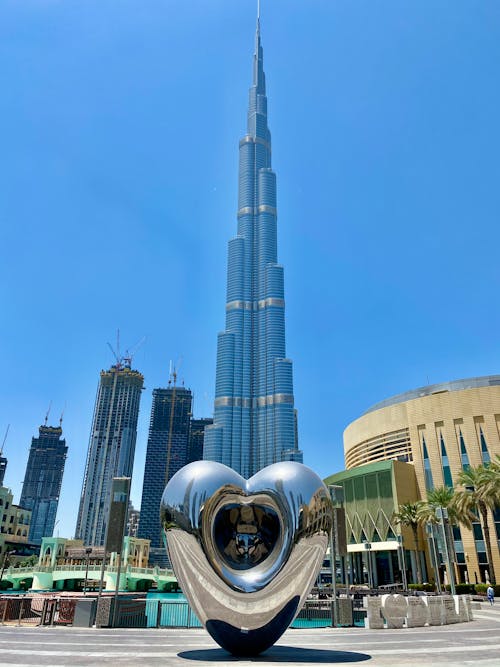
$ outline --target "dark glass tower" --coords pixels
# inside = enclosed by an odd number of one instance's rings
[[[3,486],[4,482],[5,474],[7,466],[7,458],[1,455],[1,451],[0,454],[0,486]]]
[[[43,537],[51,537],[54,529],[62,480],[68,448],[65,441],[62,437],[62,428],[44,425],[39,427],[39,437],[32,440],[20,501],[22,507],[31,510],[32,514],[29,536],[29,541],[39,545]]]
[[[96,400],[80,503],[75,534],[76,539],[82,539],[86,545],[104,546],[110,503],[111,485],[113,477],[132,477],[137,431],[137,425],[141,393],[144,380],[143,375],[126,364],[118,362],[107,371],[101,371],[100,380]]]
[[[187,463],[197,461],[203,459],[203,455],[205,431],[206,427],[213,424],[213,419],[209,418],[201,418],[199,419],[191,419],[190,428],[188,455]]]
[[[150,560],[162,565],[166,555],[161,539],[159,511],[162,494],[169,479],[188,462],[188,454],[192,398],[191,390],[174,385],[167,388],[158,388],[153,390],[153,398],[146,457],[139,524],[138,537],[151,540]]]
[[[302,454],[298,449],[295,426],[292,363],[286,356],[285,346],[284,291],[283,267],[277,263],[277,232],[276,177],[271,167],[271,137],[267,121],[267,100],[259,21],[258,19],[253,64],[253,83],[250,89],[246,134],[239,143],[239,191],[237,236],[229,241],[228,257],[225,331],[218,336],[214,423],[206,429],[204,458],[225,463],[247,478],[268,464],[285,460],[302,461]]]

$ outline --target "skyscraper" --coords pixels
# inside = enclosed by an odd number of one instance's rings
[[[144,380],[143,375],[130,367],[130,358],[117,361],[108,371],[101,371],[95,406],[75,535],[76,539],[82,539],[86,545],[104,546],[110,502],[111,485],[113,477],[131,477],[133,468],[137,431],[137,425],[141,393]]]
[[[62,433],[62,426],[56,427],[45,425],[39,427],[39,437],[32,439],[20,501],[22,507],[31,510],[32,514],[29,536],[30,543],[41,544],[42,538],[52,536],[55,523],[62,480],[68,448],[65,439],[61,439]]]
[[[203,459],[204,440],[206,427],[214,423],[212,418],[201,418],[199,419],[191,419],[187,463],[197,461]]]
[[[188,452],[192,398],[191,390],[168,383],[170,387],[154,389],[146,457],[139,524],[138,537],[151,540],[150,560],[161,564],[166,557],[161,538],[159,512],[161,498],[166,484],[171,477],[188,462]]]
[[[0,452],[0,486],[3,486],[7,464],[8,462],[6,457],[2,456],[2,452]]]
[[[237,236],[229,241],[226,304],[226,328],[218,337],[214,424],[206,428],[204,458],[225,463],[247,478],[266,465],[283,460],[303,461],[296,439],[292,370],[292,361],[286,358],[285,346],[284,295],[283,267],[277,263],[277,237],[276,178],[271,166],[271,137],[267,122],[267,103],[259,20],[258,18],[253,63],[253,83],[250,89],[246,134],[239,143],[239,187]]]

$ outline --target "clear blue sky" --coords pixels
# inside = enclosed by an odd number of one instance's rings
[[[50,421],[55,424],[65,403],[64,431],[69,451],[58,517],[60,535],[73,535],[99,371],[114,361],[106,344],[120,327],[124,347],[148,336],[133,364],[145,374],[132,493],[134,504],[139,505],[152,389],[167,383],[169,359],[182,359],[180,375],[195,394],[195,416],[209,416],[212,412],[217,332],[224,327],[226,243],[236,230],[238,140],[243,136],[253,47],[255,0],[3,0],[0,5],[0,182],[0,358],[0,433],[11,423],[5,451],[9,461],[6,480],[18,501],[30,444],[52,399]],[[293,360],[300,443],[306,462],[324,477],[343,468],[342,429],[373,403],[419,385],[499,372],[500,120],[500,3],[496,0],[262,0],[262,28],[274,165],[278,176],[279,256],[285,267],[288,354]]]

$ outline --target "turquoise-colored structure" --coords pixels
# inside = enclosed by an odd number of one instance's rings
[[[25,588],[35,591],[44,590],[75,590],[80,587],[82,581],[94,582],[100,578],[102,564],[88,563],[85,559],[68,557],[72,550],[66,546],[76,542],[61,538],[43,538],[38,563],[31,567],[16,568],[10,567],[5,569],[2,580],[11,583],[14,590]],[[169,591],[177,588],[177,581],[172,570],[145,566],[149,549],[149,541],[125,536],[123,546],[121,571],[118,589],[122,591],[131,591],[144,590],[154,586],[160,591]],[[112,553],[105,567],[103,581],[103,590],[116,591],[118,568],[117,553]]]

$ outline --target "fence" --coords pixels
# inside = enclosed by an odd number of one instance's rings
[[[0,599],[0,623],[4,624],[31,625],[71,625],[73,622],[77,600],[73,599],[59,598],[51,598],[44,596],[35,596],[31,597],[21,596],[16,597],[11,596]]]
[[[100,599],[98,611],[96,597],[73,598],[46,596],[7,596],[0,599],[0,623],[14,625],[73,625],[83,627],[89,627],[96,623],[100,627],[141,628],[198,628],[203,627],[186,600],[149,599],[118,596],[115,614],[115,599],[110,596],[104,596]],[[362,606],[362,599],[339,598],[335,609],[333,600],[307,600],[291,627],[298,628],[318,628],[336,625],[348,626],[353,625],[364,625],[366,611]],[[337,619],[333,618],[336,611]]]

